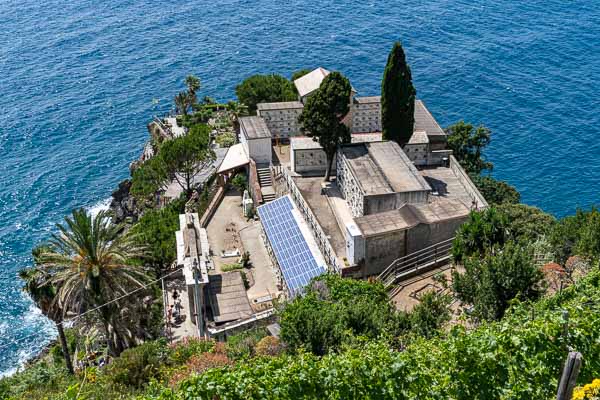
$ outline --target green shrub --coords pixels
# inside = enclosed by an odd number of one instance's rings
[[[262,327],[256,327],[231,336],[228,336],[226,344],[226,352],[228,357],[233,360],[237,360],[251,357],[251,356],[255,355],[255,347],[260,340],[268,335],[266,329]]]
[[[229,271],[239,270],[243,269],[243,268],[242,264],[238,263],[233,263],[229,264],[226,264],[221,267],[221,270],[224,272],[231,272]]]
[[[157,341],[147,342],[137,347],[125,350],[119,357],[114,359],[105,369],[103,375],[107,381],[114,384],[127,386],[135,388],[140,388],[147,384],[151,379],[158,377],[162,366],[168,361],[169,351],[165,341]]]
[[[501,322],[485,323],[470,332],[460,326],[454,328],[446,338],[418,339],[399,352],[379,341],[373,341],[341,353],[319,357],[309,353],[254,359],[250,362],[241,362],[233,367],[213,369],[184,381],[177,391],[164,391],[162,399],[262,399],[266,398],[287,399],[433,399],[437,400],[548,399],[554,397],[561,368],[569,346],[583,354],[584,362],[578,381],[585,384],[600,375],[600,314],[597,310],[600,303],[600,274],[597,270],[573,287],[567,288],[560,296],[534,304],[516,304]],[[562,309],[569,311],[569,336],[562,335],[564,323]]]
[[[243,193],[245,189],[246,191],[247,189],[248,183],[247,179],[245,175],[241,173],[238,173],[231,181],[232,186],[236,188],[240,193]]]
[[[236,142],[235,134],[231,133],[225,133],[218,135],[215,139],[216,143],[220,145],[219,146],[224,148],[233,146]]]
[[[215,342],[211,340],[207,340],[188,337],[170,346],[171,350],[169,357],[172,362],[179,365],[183,364],[189,360],[192,356],[201,354],[207,352],[212,351],[215,346]]]

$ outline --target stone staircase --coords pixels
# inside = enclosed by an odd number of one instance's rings
[[[259,184],[261,188],[262,195],[264,204],[276,199],[276,195],[273,186],[270,168],[269,166],[264,166],[258,167],[257,165],[257,173]]]

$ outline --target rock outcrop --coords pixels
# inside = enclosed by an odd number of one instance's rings
[[[138,215],[135,198],[130,194],[131,180],[128,179],[121,182],[116,190],[112,194],[112,200],[110,205],[110,209],[113,215],[113,222],[116,223],[126,222],[131,223],[137,221]]]

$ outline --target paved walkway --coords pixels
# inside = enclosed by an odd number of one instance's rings
[[[234,189],[228,190],[207,227],[208,238],[211,248],[213,262],[215,266],[215,273],[221,273],[223,265],[237,263],[240,257],[221,257],[223,251],[229,252],[238,249],[241,255],[245,251],[250,252],[250,262],[252,266],[249,271],[253,276],[254,285],[246,292],[252,305],[254,299],[271,294],[274,298],[278,292],[276,282],[276,278],[274,270],[260,234],[260,221],[249,221],[243,216],[241,204],[242,200],[240,193]]]
[[[194,336],[194,337],[198,336],[198,332],[196,326],[192,321],[193,317],[190,312],[189,307],[189,300],[185,283],[182,277],[181,279],[173,280],[166,283],[167,287],[167,300],[168,304],[167,307],[173,306],[173,310],[175,310],[175,299],[173,298],[174,290],[178,291],[181,307],[180,311],[182,321],[180,323],[176,323],[174,318],[172,319],[171,332],[171,339],[174,341],[178,341],[186,337]]]

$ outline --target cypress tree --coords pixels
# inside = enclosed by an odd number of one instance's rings
[[[395,42],[391,52],[388,57],[387,64],[383,75],[381,99],[382,134],[384,140],[394,140],[402,146],[408,142],[413,133],[414,123],[414,115],[416,91],[412,83],[411,71],[406,61],[404,50],[399,42]]]

